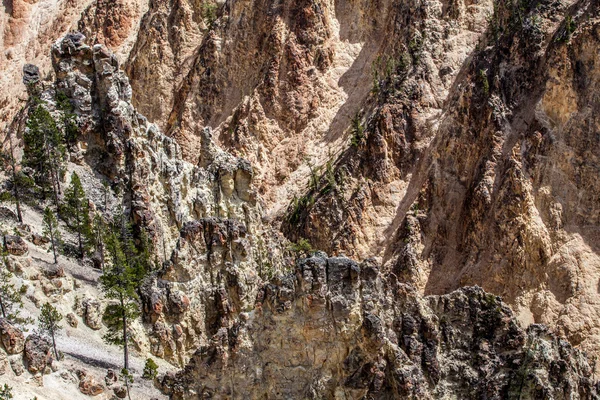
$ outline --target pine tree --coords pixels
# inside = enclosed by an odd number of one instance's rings
[[[8,270],[6,253],[2,253],[2,262],[0,265],[0,309],[3,318],[7,319],[10,322],[18,322],[20,310],[23,306],[22,297],[22,293],[15,286],[12,282],[13,274]]]
[[[43,223],[44,231],[43,229],[44,235],[49,236],[55,264],[58,263],[58,253],[61,247],[62,241],[60,232],[58,228],[58,222],[54,214],[50,208],[46,207],[44,211]]]
[[[92,234],[94,243],[95,251],[99,253],[100,256],[101,268],[104,269],[104,261],[105,257],[104,252],[104,237],[106,228],[106,224],[102,216],[98,214],[94,216],[92,227]]]
[[[6,384],[3,384],[5,385],[1,388],[0,389],[0,400],[8,400],[13,399],[12,388]]]
[[[27,128],[23,136],[24,140],[24,152],[22,164],[33,169],[35,173],[34,178],[37,185],[41,188],[43,197],[47,197],[47,192],[51,189],[56,207],[58,208],[59,204],[59,196],[61,192],[60,183],[60,178],[63,172],[66,153],[65,154],[64,139],[63,135],[52,116],[39,99],[34,98],[30,107],[29,118],[27,122]]]
[[[133,376],[126,367],[121,370],[121,374],[120,376],[124,383],[125,383],[128,397],[129,400],[131,400],[130,391],[130,384],[132,384],[134,379],[133,380]]]
[[[31,178],[24,174],[21,168],[18,164],[14,155],[14,149],[11,135],[7,132],[7,139],[9,143],[9,147],[8,151],[2,152],[2,166],[9,176],[7,182],[10,189],[7,200],[14,201],[16,208],[18,222],[22,223],[23,221],[21,206],[21,201],[26,192],[34,187],[35,184]]]
[[[77,235],[80,259],[84,257],[86,252],[89,248],[89,244],[93,241],[91,221],[89,215],[89,204],[87,199],[79,177],[75,172],[71,177],[71,183],[65,192],[63,212],[62,213],[69,228]]]
[[[71,145],[76,143],[79,129],[77,125],[77,118],[74,112],[74,108],[69,99],[63,92],[57,92],[56,101],[57,109],[61,111],[60,121],[62,125],[64,132],[64,139],[67,144]]]
[[[105,263],[103,273],[100,279],[104,293],[106,297],[118,301],[107,305],[103,318],[109,329],[104,338],[107,343],[123,346],[124,364],[125,369],[129,369],[129,357],[128,346],[130,339],[130,322],[140,315],[140,306],[139,297],[136,291],[137,283],[135,274],[127,260],[124,247],[119,234],[113,229],[106,235],[105,242],[106,255],[110,258],[110,263]]]
[[[62,329],[60,322],[62,320],[63,316],[59,313],[57,309],[48,303],[45,303],[42,307],[40,315],[38,319],[39,327],[40,331],[51,338],[56,359],[58,360],[59,358],[56,346],[56,342],[55,337],[58,332]]]
[[[151,358],[147,358],[143,371],[142,378],[149,380],[151,380],[155,379],[158,374],[158,366],[155,361]]]

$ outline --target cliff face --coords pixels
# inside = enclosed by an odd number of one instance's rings
[[[44,6],[57,13],[67,5],[36,2],[16,23],[18,8],[5,6],[3,17],[7,93],[2,107],[8,121],[16,112],[16,96],[22,88],[14,79],[26,58],[53,70],[40,90],[53,112],[55,94],[62,91],[74,105],[80,130],[77,147],[71,149],[70,165],[99,175],[86,181],[86,190],[100,193],[100,177],[125,190],[121,206],[152,236],[162,268],[144,289],[143,329],[136,333],[138,348],[186,369],[161,379],[161,389],[175,398],[260,396],[352,399],[365,397],[468,398],[594,398],[594,369],[576,348],[599,354],[600,208],[598,110],[599,5],[594,2],[382,1],[96,1],[73,5],[64,17],[48,16],[52,30],[22,28]],[[289,244],[308,242],[321,253],[294,263],[308,247]],[[76,26],[81,33],[71,33],[53,45],[50,59],[40,55],[65,31]]]
[[[410,89],[410,73],[401,84],[401,95],[386,87],[365,123],[365,136],[339,156],[313,187],[290,209],[283,228],[289,238],[307,237],[317,248],[361,256],[365,247],[400,278],[415,284],[423,293],[443,294],[465,285],[477,284],[509,301],[525,324],[541,321],[555,327],[588,350],[597,347],[598,255],[598,191],[597,184],[598,136],[595,121],[595,101],[588,96],[596,85],[595,70],[598,22],[597,4],[583,3],[522,4],[498,3],[487,31],[454,80],[440,114],[429,118],[427,124],[419,124],[420,109],[412,106],[421,93]],[[391,216],[377,231],[376,224],[386,212]],[[394,190],[396,197],[388,203],[386,193]],[[413,96],[408,103],[403,97],[407,91]]]
[[[413,288],[382,275],[374,263],[366,262],[360,265],[348,259],[318,255],[299,261],[294,274],[278,282],[267,285],[260,293],[257,307],[227,329],[221,328],[206,346],[200,347],[184,371],[161,380],[165,390],[175,399],[212,398],[326,398],[330,399],[451,398],[473,399],[484,398],[502,399],[511,398],[592,398],[597,395],[592,385],[592,369],[586,360],[565,341],[550,336],[544,326],[532,325],[525,331],[518,326],[509,308],[496,297],[478,288],[464,288],[443,296],[421,297]]]

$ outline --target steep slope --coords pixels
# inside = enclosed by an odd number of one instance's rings
[[[176,397],[190,397],[196,392],[237,398],[241,386],[247,394],[337,398],[404,396],[429,397],[508,397],[517,390],[530,396],[594,398],[592,373],[584,356],[552,335],[564,335],[574,347],[599,354],[600,188],[598,182],[600,152],[597,116],[599,4],[592,1],[300,1],[152,2],[102,1],[74,6],[72,15],[56,20],[52,33],[41,30],[22,36],[6,71],[8,94],[24,90],[12,78],[39,38],[40,52],[75,20],[82,33],[72,33],[52,47],[53,76],[39,86],[53,113],[56,92],[64,93],[75,107],[80,134],[77,148],[71,149],[70,161],[97,174],[86,188],[98,192],[103,179],[125,194],[118,202],[137,225],[150,231],[162,268],[144,290],[144,324],[138,339],[153,354],[187,369],[162,381],[162,389]],[[317,256],[294,266],[294,259],[311,252],[307,243],[332,255],[372,260],[359,266],[344,258]],[[501,297],[514,311],[476,289],[459,289],[473,284]],[[479,312],[495,321],[488,332],[479,332]],[[17,112],[14,97],[3,106],[7,120]],[[305,293],[307,270],[321,284]],[[460,334],[457,340],[445,336],[446,320]],[[465,391],[475,377],[492,383]],[[385,332],[372,339],[373,320]],[[325,361],[315,355],[326,350],[336,355]],[[538,326],[524,330],[531,323],[546,323],[552,333]],[[45,76],[50,60],[38,58]],[[22,112],[12,127],[24,129]],[[453,372],[458,365],[468,367],[465,374]]]
[[[557,327],[575,344],[583,344],[586,349],[598,352],[598,238],[598,136],[596,102],[590,95],[597,85],[596,66],[598,10],[595,2],[559,3],[523,3],[499,2],[491,19],[492,26],[465,64],[450,90],[443,113],[420,126],[414,99],[385,93],[365,123],[364,137],[340,156],[300,200],[291,207],[283,228],[291,239],[306,238],[317,248],[336,253],[380,256],[383,264],[404,280],[414,284],[425,293],[443,294],[465,285],[477,284],[502,297],[514,307],[523,323],[542,322]],[[384,225],[371,232],[382,213],[392,213]],[[407,79],[400,87],[417,98]],[[393,202],[385,193],[394,192]]]

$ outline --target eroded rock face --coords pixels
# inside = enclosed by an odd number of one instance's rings
[[[151,289],[148,306],[150,318],[153,323],[153,353],[159,356],[175,360],[185,360],[189,352],[204,342],[220,328],[229,325],[232,317],[244,310],[252,308],[261,279],[257,269],[256,260],[251,260],[252,249],[249,235],[244,224],[234,220],[213,217],[187,223],[181,230],[181,235],[170,261],[160,273],[158,287]]]
[[[71,100],[81,129],[76,157],[89,163],[93,168],[107,176],[115,187],[123,191],[123,207],[136,226],[145,228],[164,264],[156,282],[144,290],[145,319],[152,323],[151,338],[152,352],[171,361],[183,364],[203,341],[228,320],[227,314],[251,308],[260,280],[282,269],[284,248],[281,236],[261,219],[261,203],[253,185],[254,171],[248,161],[224,151],[216,144],[210,127],[198,133],[202,140],[196,165],[183,160],[181,150],[176,141],[162,134],[158,128],[135,110],[131,103],[131,87],[114,54],[101,45],[87,46],[84,34],[73,32],[54,45],[52,55],[57,78],[55,85],[41,94],[51,100],[54,91],[60,91]],[[88,322],[89,307],[84,304],[78,312],[94,330],[101,326]],[[55,105],[48,101],[49,109]]]
[[[192,360],[183,372],[163,379],[163,389],[174,397],[259,398],[266,394],[295,398],[513,398],[594,398],[594,377],[585,357],[539,325],[521,329],[509,308],[492,294],[460,286],[478,284],[512,304],[522,323],[543,322],[555,326],[574,343],[597,352],[597,239],[598,212],[596,124],[597,4],[588,2],[528,4],[516,9],[510,2],[441,2],[355,1],[350,3],[283,0],[279,2],[231,2],[218,6],[213,17],[204,14],[204,2],[152,2],[124,74],[116,54],[89,39],[119,46],[132,30],[127,2],[99,1],[89,7],[80,25],[88,37],[74,31],[53,47],[52,57],[57,80],[41,94],[50,99],[60,90],[73,102],[81,131],[76,158],[100,172],[125,193],[123,205],[135,224],[148,229],[164,267],[143,289],[144,315],[152,353],[178,364]],[[293,242],[305,238],[318,249],[378,260],[360,263],[341,257],[314,256],[296,265],[295,275],[274,278],[287,264],[280,228]]]
[[[509,2],[499,2],[489,28],[455,77],[443,72],[458,67],[441,59],[435,47],[447,40],[434,32],[444,24],[423,27],[426,33],[418,60],[410,46],[405,54],[386,50],[382,57],[405,56],[404,68],[381,78],[378,94],[360,120],[362,130],[352,127],[352,144],[320,171],[314,184],[288,208],[282,229],[291,240],[307,239],[313,246],[333,254],[342,253],[359,258],[376,256],[399,277],[426,294],[445,294],[466,285],[477,285],[500,296],[515,309],[522,324],[545,323],[566,334],[571,342],[593,352],[599,352],[598,284],[598,189],[597,102],[591,94],[597,86],[597,57],[598,5],[584,2],[558,2],[541,6],[530,4],[520,11]],[[448,20],[465,23],[463,11],[447,9]],[[389,30],[395,35],[407,35],[407,27],[403,25]],[[402,9],[401,14],[420,18],[410,10]]]
[[[92,329],[97,330],[101,329],[102,325],[102,320],[103,312],[104,308],[102,303],[97,299],[87,298],[82,300],[79,304],[76,304],[75,310],[82,318],[85,324]]]
[[[367,397],[379,399],[400,398],[510,398],[515,395],[536,398],[593,398],[596,394],[592,367],[584,356],[565,341],[554,336],[543,326],[533,325],[526,330],[520,328],[510,309],[498,298],[476,287],[463,288],[447,295],[423,297],[414,289],[380,272],[375,263],[367,261],[361,264],[341,257],[328,258],[323,254],[299,261],[294,274],[261,288],[255,309],[241,315],[228,327],[220,328],[207,345],[200,347],[184,371],[164,377],[162,387],[176,399],[186,399],[201,395],[217,398],[261,398],[267,395],[289,398],[334,398],[359,399]]]

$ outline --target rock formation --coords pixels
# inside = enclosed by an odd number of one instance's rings
[[[600,5],[593,1],[416,1],[377,0],[188,1],[99,0],[73,5],[72,13],[56,18],[65,5],[54,5],[48,18],[55,30],[25,28],[47,2],[36,5],[11,3],[1,18],[5,51],[0,66],[13,78],[0,101],[11,136],[18,143],[25,128],[26,110],[18,111],[15,93],[38,95],[53,116],[61,116],[56,96],[65,96],[73,106],[78,132],[77,143],[70,146],[68,169],[79,171],[94,209],[107,215],[122,211],[137,229],[148,231],[159,268],[142,288],[143,314],[133,340],[138,353],[153,355],[184,369],[159,378],[160,389],[174,399],[203,398],[534,398],[597,399],[594,356],[600,354],[599,319],[600,221],[598,68]],[[39,234],[24,229],[20,235],[3,234],[11,265],[23,278],[37,281],[29,295],[38,306],[43,295],[60,303],[76,285],[63,267],[35,275],[15,260],[47,245]],[[82,319],[81,329],[102,330],[103,300],[85,292],[71,307]],[[7,353],[17,353],[10,328],[6,323],[0,332]],[[97,377],[85,376],[85,393],[101,393]],[[31,372],[43,372],[46,366],[37,355],[26,362]],[[20,337],[28,355],[41,339]],[[70,327],[79,330],[75,314],[69,314]],[[103,196],[103,182],[111,188]]]

